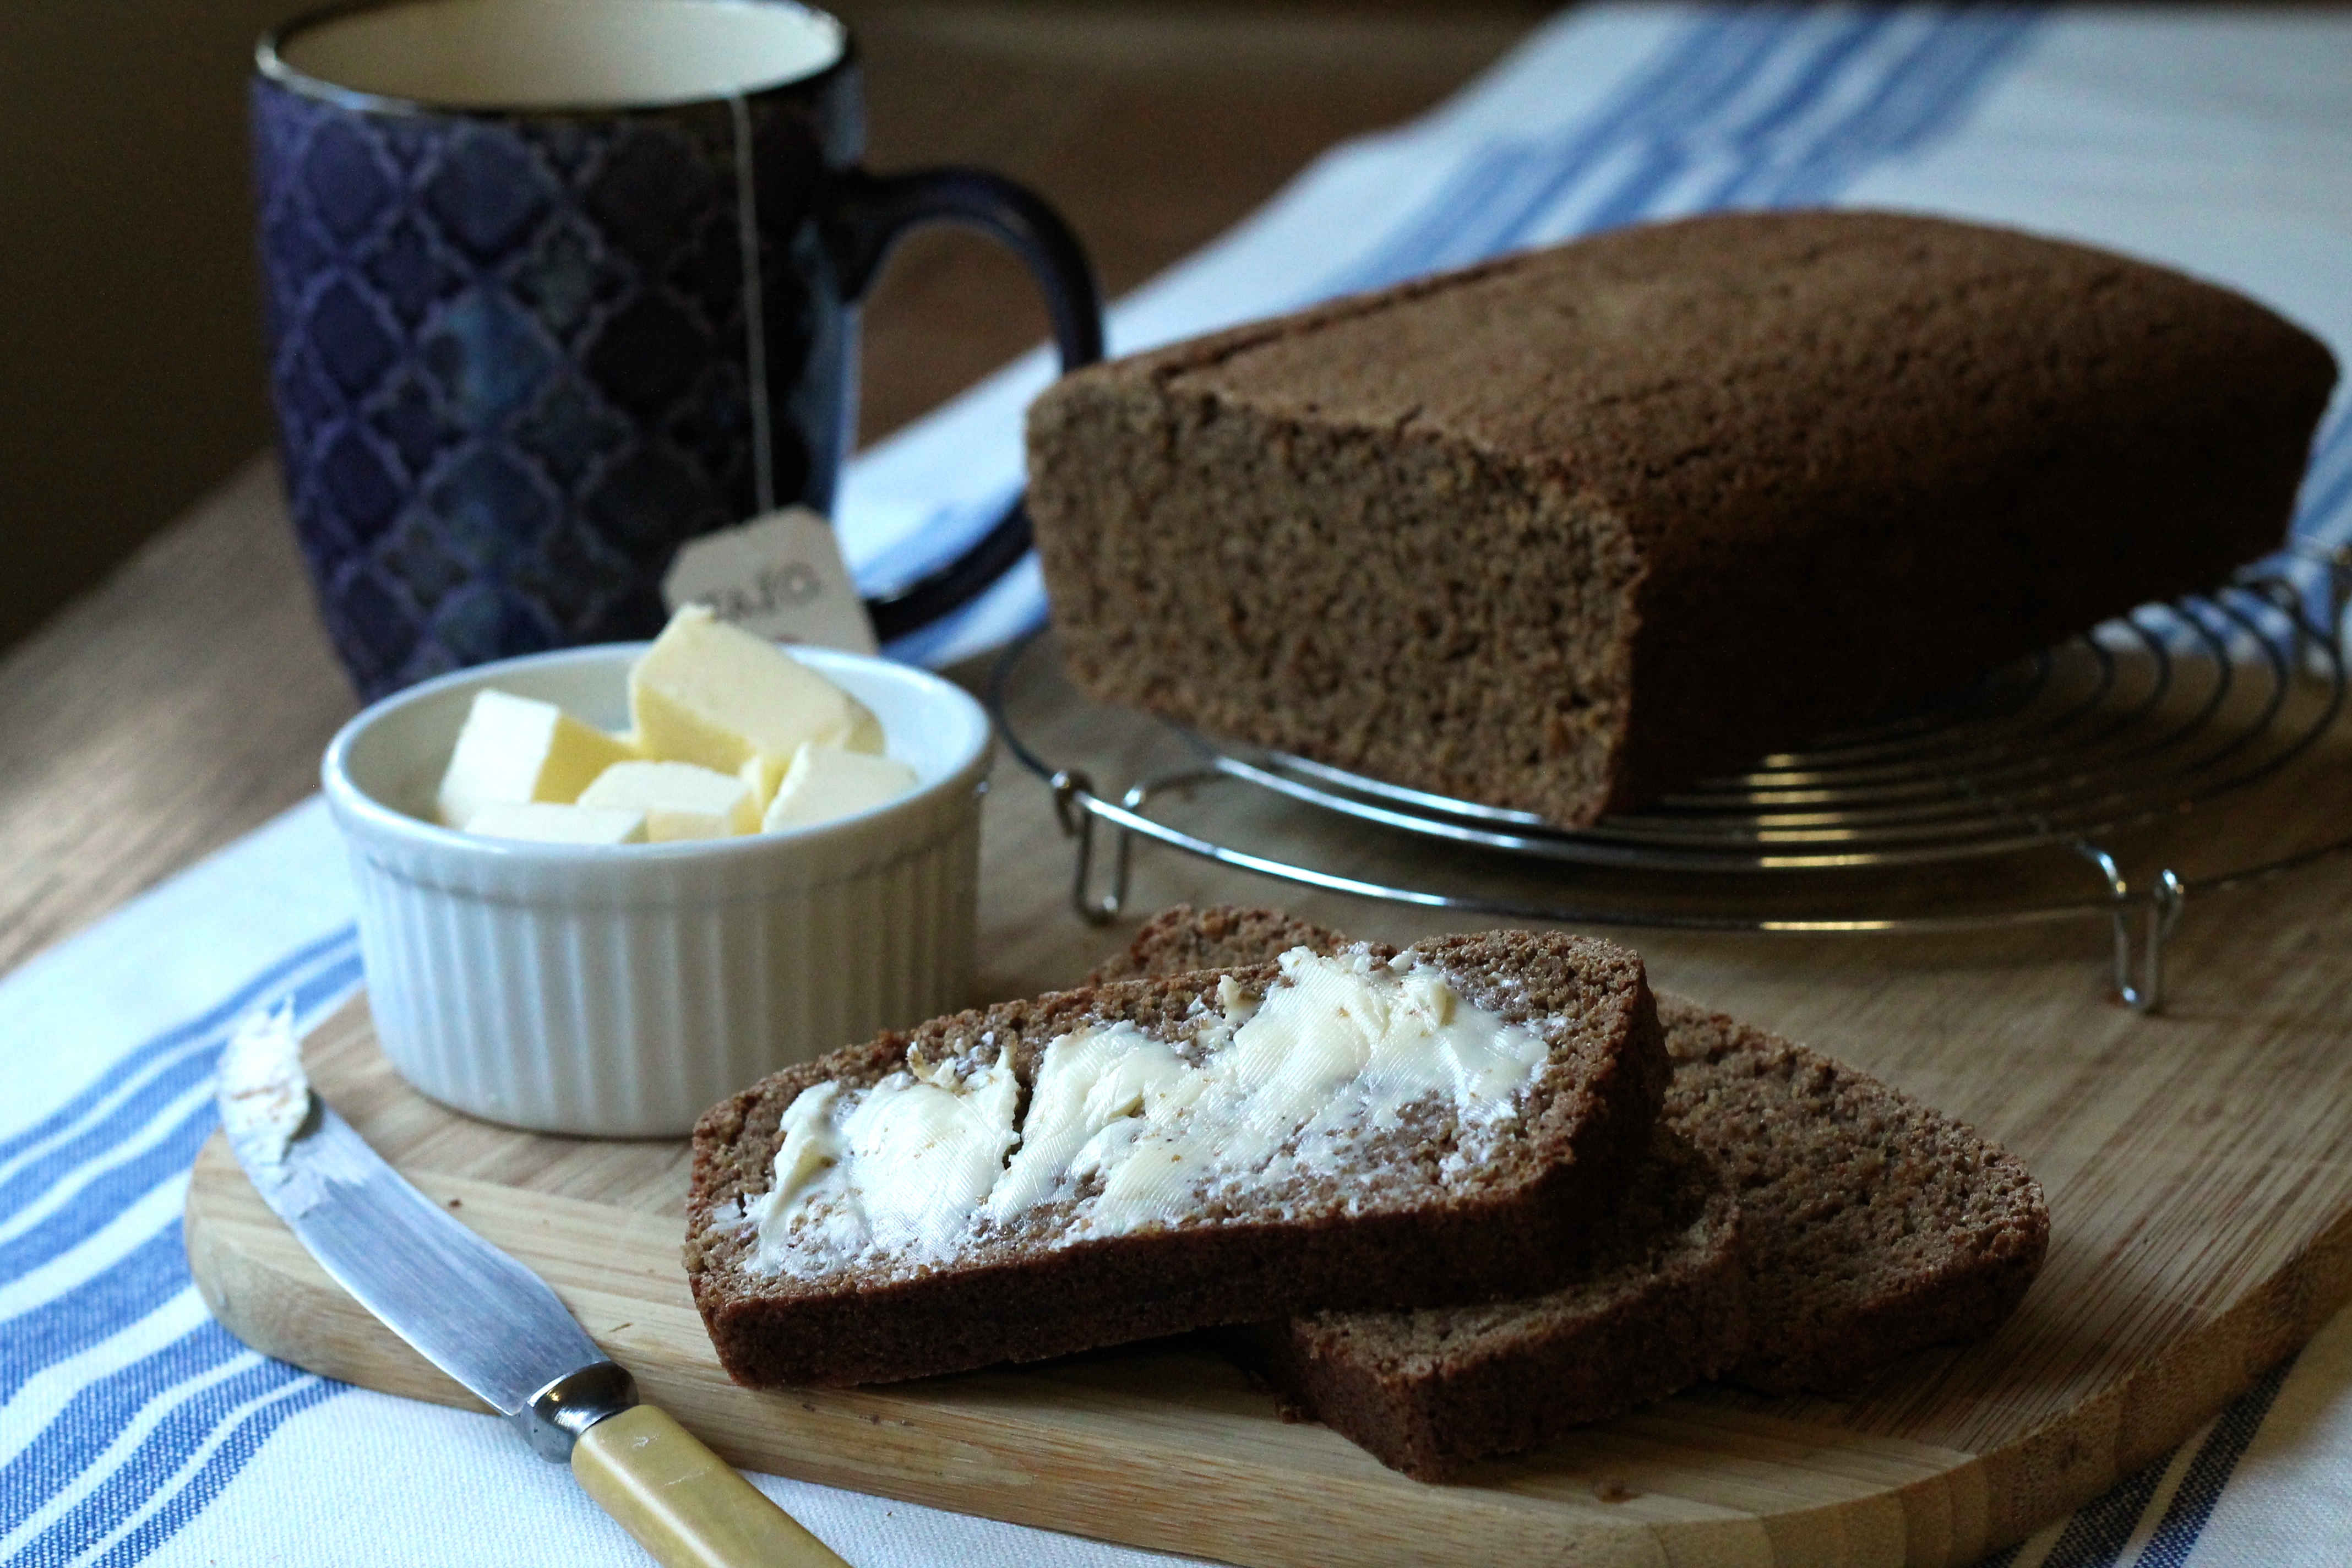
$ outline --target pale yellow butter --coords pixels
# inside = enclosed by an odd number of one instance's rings
[[[617,740],[567,715],[554,704],[486,688],[476,694],[436,793],[436,807],[445,825],[464,827],[489,805],[534,802],[570,803],[605,769],[635,755]]]
[[[751,787],[741,778],[686,763],[628,761],[605,769],[580,795],[581,805],[634,809],[645,813],[646,837],[654,842],[719,838],[756,831],[760,816]]]
[[[847,751],[837,747],[805,744],[799,748],[768,806],[762,826],[768,830],[824,821],[876,806],[898,797],[914,788],[918,779],[913,768],[895,758]]]
[[[1475,1168],[1520,1121],[1551,1051],[1538,1021],[1513,1021],[1460,994],[1443,970],[1410,952],[1385,962],[1361,945],[1325,956],[1298,947],[1281,956],[1278,979],[1258,996],[1223,976],[1211,1010],[1204,996],[1185,1050],[1125,1020],[1088,1023],[1049,1040],[1037,1059],[1024,1106],[1013,1081],[1011,1052],[1000,1044],[996,1061],[927,1064],[910,1052],[905,1069],[862,1089],[828,1079],[801,1093],[787,1110],[771,1190],[747,1214],[758,1238],[750,1270],[812,1278],[851,1266],[937,1267],[992,1237],[1015,1233],[1041,1207],[1055,1211],[1061,1244],[1201,1223],[1232,1200],[1353,1180],[1416,1110],[1439,1110],[1454,1130],[1450,1148],[1432,1152],[1445,1181]]]
[[[486,808],[466,823],[466,831],[481,836],[539,842],[591,845],[647,842],[647,814],[641,808],[534,802],[498,804]]]
[[[684,605],[630,672],[629,700],[635,736],[647,755],[733,774],[750,766],[758,805],[764,808],[801,744],[813,743],[872,753],[882,750],[883,734],[873,714],[854,699],[766,640],[717,619],[706,605]]]

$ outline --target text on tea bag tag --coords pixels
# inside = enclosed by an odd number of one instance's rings
[[[871,622],[851,580],[833,530],[816,511],[796,506],[689,540],[680,548],[661,585],[666,607],[672,612],[689,602],[709,605],[719,618],[772,640],[824,646],[869,655],[878,650]]]

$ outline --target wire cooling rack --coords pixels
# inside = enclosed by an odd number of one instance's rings
[[[2189,895],[2273,875],[2352,846],[2352,816],[2315,796],[2352,783],[2342,611],[2352,583],[2352,550],[2300,542],[2210,594],[2146,606],[1988,678],[1964,696],[1902,720],[1841,734],[1585,829],[1559,829],[1533,816],[1393,785],[1283,752],[1234,743],[1085,700],[1066,686],[1043,633],[1009,648],[992,674],[990,702],[1011,749],[1052,788],[1061,826],[1076,843],[1072,900],[1084,918],[1104,923],[1122,911],[1139,840],[1311,888],[1512,918],[1685,929],[1826,932],[1952,930],[2105,915],[2113,921],[2116,990],[2143,1012],[2161,1002],[2166,946]],[[2182,837],[2189,817],[2230,829]]]

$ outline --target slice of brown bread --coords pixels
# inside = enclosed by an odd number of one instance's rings
[[[1679,997],[1659,998],[1675,1072],[1668,1092],[1667,1123],[1734,1173],[1755,1279],[1750,1301],[1753,1342],[1728,1378],[1765,1393],[1844,1392],[1907,1351],[1990,1333],[2021,1301],[2047,1253],[2050,1220],[2042,1189],[2022,1163],[1969,1127],[1855,1068]]]
[[[1222,905],[1199,907],[1181,903],[1146,921],[1128,948],[1099,963],[1086,978],[1087,984],[1264,963],[1297,945],[1326,952],[1348,940],[1328,929],[1274,909]]]
[[[1890,708],[1927,699],[2143,601],[2207,589],[2280,542],[2336,367],[2323,343],[2251,300],[2157,266],[2009,230],[1885,212],[1731,213],[1628,227],[1175,344],[1065,376],[1029,410],[1029,500],[1063,660],[1090,695],[1408,785],[1585,824]]]
[[[1199,906],[1180,902],[1145,920],[1126,949],[1102,961],[1083,979],[1083,986],[1145,977],[1171,977],[1195,970],[1211,970],[1266,963],[1296,945],[1321,953],[1347,945],[1355,939],[1274,908],[1217,904]]]
[[[1407,1311],[1323,1312],[1228,1331],[1228,1347],[1291,1401],[1394,1468],[1423,1480],[1444,1479],[1480,1458],[1534,1447],[1579,1425],[1604,1420],[1715,1375],[1741,1357],[1749,1342],[1747,1273],[1740,1247],[1738,1197],[1723,1168],[1662,1127],[1640,1174],[1610,1215],[1591,1265],[1570,1285],[1532,1299]]]
[[[1912,1349],[1989,1333],[2020,1301],[2045,1258],[2050,1224],[2042,1189],[2020,1161],[1963,1124],[1853,1068],[1676,996],[1659,996],[1660,1019],[1674,1068],[1664,1123],[1736,1178],[1744,1247],[1750,1265],[1751,1342],[1727,1376],[1762,1392],[1842,1391]],[[1111,961],[1122,973],[1160,973],[1202,958],[1236,964],[1265,952],[1253,942],[1328,947],[1348,939],[1275,910],[1178,907],[1149,921],[1127,952]]]
[[[1545,1049],[1506,1113],[1474,1130],[1443,1097],[1407,1104],[1393,1125],[1368,1129],[1343,1174],[1314,1173],[1212,1187],[1174,1221],[1116,1234],[1086,1234],[1078,1209],[1088,1194],[1036,1204],[1001,1224],[975,1218],[943,1258],[868,1252],[808,1271],[759,1270],[751,1205],[769,1190],[788,1111],[808,1089],[867,1090],[909,1068],[950,1071],[965,1083],[1007,1061],[1025,1108],[1050,1042],[1086,1027],[1128,1024],[1184,1055],[1223,1048],[1211,1028],[1234,992],[1262,996],[1279,977],[1272,963],[1091,986],[950,1016],[778,1073],[707,1112],[697,1128],[685,1262],[697,1303],[729,1374],[747,1384],[837,1384],[900,1379],[1326,1307],[1467,1300],[1549,1288],[1589,1250],[1592,1227],[1633,1175],[1654,1127],[1668,1069],[1639,958],[1608,942],[1547,933],[1506,932],[1433,939],[1410,950],[1466,1001],[1537,1031]]]

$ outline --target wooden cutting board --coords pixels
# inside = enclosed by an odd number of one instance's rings
[[[593,1335],[677,1415],[737,1464],[977,1514],[1247,1565],[1968,1563],[2088,1500],[2182,1439],[2352,1297],[2352,863],[2339,858],[2265,884],[2193,900],[2175,948],[2168,1013],[2140,1018],[2105,997],[2101,924],[1936,939],[1783,940],[1633,933],[1655,980],[1856,1062],[1977,1125],[2025,1157],[2046,1186],[2054,1221],[2051,1260],[2019,1314],[1988,1343],[1916,1355],[1848,1399],[1769,1399],[1704,1388],[1442,1488],[1406,1480],[1320,1426],[1281,1423],[1272,1400],[1202,1347],[1163,1344],[877,1390],[758,1394],[726,1382],[692,1310],[677,1258],[686,1177],[684,1145],[538,1138],[467,1120],[411,1092],[383,1061],[360,1004],[313,1037],[308,1058],[319,1088],[368,1139],[454,1214],[546,1276]],[[472,1401],[341,1294],[259,1202],[216,1140],[198,1160],[186,1212],[190,1256],[206,1300],[241,1339],[299,1365],[379,1389],[461,1405]],[[992,996],[1066,984],[1127,933],[1092,931],[1066,912],[1066,858],[1039,786],[1008,773],[990,799],[983,864],[982,984]],[[1173,856],[1146,854],[1139,862],[1136,903],[1281,897],[1281,889]],[[1298,913],[1388,941],[1476,922],[1334,899],[1290,897]],[[2352,815],[2352,781],[2310,809]]]

